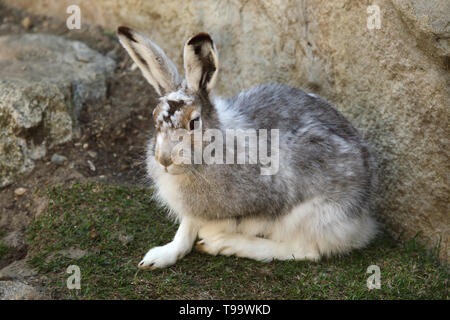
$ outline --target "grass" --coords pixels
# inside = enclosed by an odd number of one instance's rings
[[[6,232],[2,230],[0,230],[0,260],[8,254],[10,250],[9,248],[2,239],[6,234]]]
[[[114,36],[116,35],[116,31],[112,30],[104,30],[104,34],[108,36]]]
[[[53,298],[72,299],[294,299],[448,299],[448,270],[439,264],[434,256],[429,254],[413,240],[404,245],[383,233],[370,247],[345,256],[328,259],[317,263],[297,261],[262,263],[242,258],[204,255],[194,251],[175,265],[167,269],[145,272],[137,270],[137,264],[149,248],[171,241],[177,227],[166,219],[164,211],[151,200],[151,191],[146,189],[89,184],[74,184],[71,188],[54,187],[47,191],[50,203],[47,213],[40,216],[28,231],[29,248],[32,257],[29,262],[49,278],[47,287]],[[67,267],[74,264],[81,269],[81,290],[67,290],[66,281],[70,275],[66,273]],[[369,265],[378,265],[381,270],[381,289],[368,290],[366,283],[369,276],[366,272]],[[86,251],[86,255],[78,259],[71,259],[57,253],[68,248],[78,248]],[[127,237],[130,242],[122,241]]]
[[[4,242],[0,240],[0,261],[9,251],[9,249]]]

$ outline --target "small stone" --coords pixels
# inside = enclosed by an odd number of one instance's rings
[[[88,160],[87,161],[87,162],[91,171],[95,172],[96,170],[96,168],[92,161]]]
[[[65,161],[67,161],[67,157],[60,155],[55,153],[51,158],[51,162],[59,165],[64,164]]]
[[[131,168],[133,168],[137,167],[141,165],[141,162],[140,161],[136,161],[131,164]]]
[[[129,244],[130,242],[134,240],[134,236],[132,235],[126,235],[120,234],[119,236],[119,240],[125,245]]]
[[[83,149],[86,150],[89,148],[89,144],[88,143],[84,143],[86,144],[83,144]]]
[[[97,152],[93,151],[88,151],[88,155],[93,158],[97,158],[98,155]]]
[[[71,247],[67,249],[56,252],[59,253],[65,257],[69,258],[70,259],[79,259],[85,256],[88,252],[85,250],[80,249],[75,247]]]
[[[138,65],[135,63],[133,63],[130,68],[130,71],[134,71],[138,69]]]
[[[89,233],[90,238],[93,239],[97,239],[99,237],[99,233],[94,229],[92,229]]]
[[[25,188],[20,187],[20,188],[15,189],[14,193],[16,196],[20,196],[24,195],[27,191],[27,189]]]
[[[39,160],[45,157],[47,151],[45,145],[45,144],[40,145],[38,146],[34,146],[32,143],[30,152],[31,151],[30,155],[31,159],[35,160]]]
[[[22,22],[22,26],[26,29],[30,29],[32,25],[31,19],[28,17],[27,17],[23,19]]]
[[[49,199],[46,197],[35,197],[33,200],[33,204],[35,217],[37,217],[39,216],[47,210],[49,203]]]

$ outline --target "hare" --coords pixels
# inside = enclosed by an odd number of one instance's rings
[[[190,252],[197,238],[196,248],[203,253],[233,255],[267,262],[274,260],[318,260],[322,257],[343,253],[366,246],[377,233],[377,223],[370,211],[376,181],[375,162],[369,148],[349,121],[327,102],[312,94],[282,84],[265,84],[243,91],[228,100],[213,96],[213,89],[217,79],[219,67],[217,50],[211,36],[201,32],[186,41],[183,52],[185,79],[180,76],[174,64],[159,47],[140,33],[126,27],[118,27],[118,36],[121,43],[160,97],[160,102],[154,109],[155,136],[148,144],[146,165],[148,173],[155,185],[156,196],[169,210],[169,214],[180,224],[172,242],[149,250],[137,267],[151,270],[170,266]],[[278,165],[272,174],[262,174],[261,169],[268,164],[254,163],[215,163],[174,161],[175,131],[181,130],[191,138],[187,140],[193,148],[206,142],[192,137],[196,134],[214,130],[225,134],[230,129],[278,130],[278,137],[268,137],[269,144],[275,145],[278,138]],[[249,146],[249,142],[240,140],[232,149]]]

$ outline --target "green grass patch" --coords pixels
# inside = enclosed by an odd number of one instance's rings
[[[9,249],[4,242],[0,240],[0,260],[5,256],[6,256],[9,251]]]
[[[448,299],[448,270],[414,241],[404,245],[383,233],[369,248],[356,251],[346,256],[327,259],[317,263],[297,261],[278,261],[263,263],[243,258],[204,255],[194,251],[175,265],[167,269],[143,272],[137,270],[137,265],[147,250],[156,245],[162,245],[170,241],[176,230],[176,226],[165,218],[165,212],[151,198],[151,189],[110,186],[95,184],[76,184],[69,188],[55,187],[46,192],[50,202],[48,211],[37,219],[28,231],[29,249],[32,257],[29,262],[49,278],[48,288],[53,298],[74,299],[297,299]],[[81,272],[81,290],[67,290],[66,281],[69,276],[66,272],[68,265],[79,265]],[[366,283],[369,276],[366,272],[369,265],[378,265],[381,270],[381,289],[368,289]],[[80,258],[69,258],[58,253],[69,248],[79,248],[87,254]]]
[[[0,230],[0,260],[7,255],[10,251],[9,247],[8,247],[2,239],[6,234],[7,233],[3,230]]]
[[[104,34],[108,36],[114,36],[116,35],[116,31],[112,30],[104,30]]]

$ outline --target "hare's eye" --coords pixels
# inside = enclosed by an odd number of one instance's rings
[[[189,121],[189,130],[192,130],[190,131],[197,129],[199,126],[200,121],[200,117],[197,117]]]

